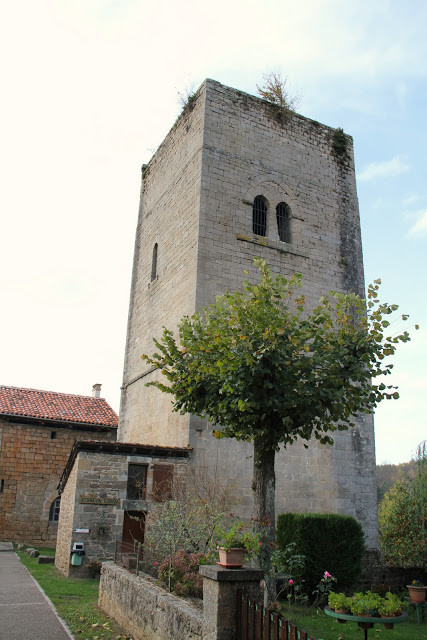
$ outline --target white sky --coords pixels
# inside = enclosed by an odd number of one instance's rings
[[[425,169],[427,76],[427,4],[420,0],[346,0],[305,0],[299,3],[287,0],[219,0],[210,4],[191,0],[13,0],[0,8],[1,97],[0,102],[1,247],[0,258],[0,384],[90,395],[93,382],[103,383],[103,395],[118,412],[134,241],[139,195],[141,164],[146,163],[179,114],[177,95],[192,83],[196,89],[206,76],[253,94],[264,73],[278,68],[303,95],[299,112],[331,126],[342,127],[354,137],[367,282],[382,277],[384,298],[401,306],[421,328],[396,359],[394,382],[400,386],[401,400],[383,403],[376,413],[377,462],[409,461],[419,442],[426,438],[427,392],[427,315],[426,288],[427,190]]]

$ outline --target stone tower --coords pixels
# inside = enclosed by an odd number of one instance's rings
[[[237,512],[248,517],[251,508],[252,446],[230,440],[214,440],[209,423],[197,417],[172,413],[170,397],[145,384],[158,374],[141,359],[141,354],[154,352],[153,337],[160,337],[163,325],[174,330],[180,318],[212,302],[217,294],[240,287],[246,269],[249,281],[257,278],[252,257],[262,256],[274,271],[289,275],[300,271],[308,309],[316,305],[320,297],[331,289],[364,293],[363,264],[352,143],[350,136],[291,112],[282,118],[272,104],[207,79],[143,170],[139,216],[136,238],[118,439],[127,442],[192,448],[191,464],[202,466],[235,484],[240,501]],[[364,415],[353,430],[336,433],[334,447],[324,447],[312,441],[307,451],[298,443],[276,455],[276,513],[286,511],[343,513],[356,516],[364,528],[368,548],[377,548],[375,465],[373,417]]]

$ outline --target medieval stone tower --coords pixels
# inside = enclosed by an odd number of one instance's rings
[[[234,483],[240,501],[237,511],[249,517],[251,508],[252,448],[249,444],[212,438],[210,425],[199,418],[172,412],[170,397],[144,384],[157,375],[141,358],[141,354],[154,352],[153,337],[160,337],[163,325],[174,330],[180,318],[213,301],[216,295],[240,287],[246,269],[249,281],[257,278],[252,257],[263,257],[274,271],[288,275],[300,271],[308,308],[315,306],[322,294],[332,289],[364,293],[364,284],[360,228],[351,137],[294,113],[281,117],[270,103],[206,79],[143,171],[139,218],[137,227],[118,440],[125,442],[193,448],[189,463],[206,467],[213,473]],[[377,548],[375,465],[373,419],[365,415],[353,430],[336,433],[334,447],[320,446],[314,440],[307,451],[297,443],[277,455],[276,508],[278,513],[285,511],[346,513],[355,516],[364,526],[367,548]]]

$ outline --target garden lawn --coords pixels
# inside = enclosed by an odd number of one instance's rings
[[[326,615],[323,610],[306,607],[296,606],[291,606],[290,613],[287,604],[283,604],[281,614],[287,619],[298,626],[298,628],[307,631],[319,640],[362,640],[364,636],[361,630],[356,623],[347,622],[346,624],[341,624],[332,618]],[[393,630],[386,630],[383,625],[375,624],[374,628],[368,631],[368,640],[426,640],[427,636],[427,620],[422,624],[418,624],[415,611],[411,613],[407,622],[394,625]]]
[[[21,561],[27,568],[54,605],[59,615],[66,623],[77,640],[132,640],[131,636],[127,635],[111,618],[107,617],[97,605],[98,599],[99,579],[85,579],[67,578],[58,571],[53,564],[38,564],[37,558],[30,558],[24,551],[16,551]],[[55,555],[55,549],[38,548],[39,552],[43,555]]]

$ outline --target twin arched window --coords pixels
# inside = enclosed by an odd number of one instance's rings
[[[256,196],[254,201],[253,208],[253,233],[257,235],[264,236],[266,235],[267,221],[267,202],[264,196]]]
[[[265,197],[261,195],[259,195],[254,198],[252,225],[253,233],[260,236],[266,236],[267,230],[267,225],[268,203]],[[276,213],[277,229],[280,241],[290,243],[291,241],[290,224],[291,210],[288,204],[284,202],[280,202],[276,207]]]
[[[282,202],[277,205],[276,210],[277,227],[280,241],[284,242],[289,243],[291,242],[290,229],[290,215],[291,211],[289,206],[286,202]]]

